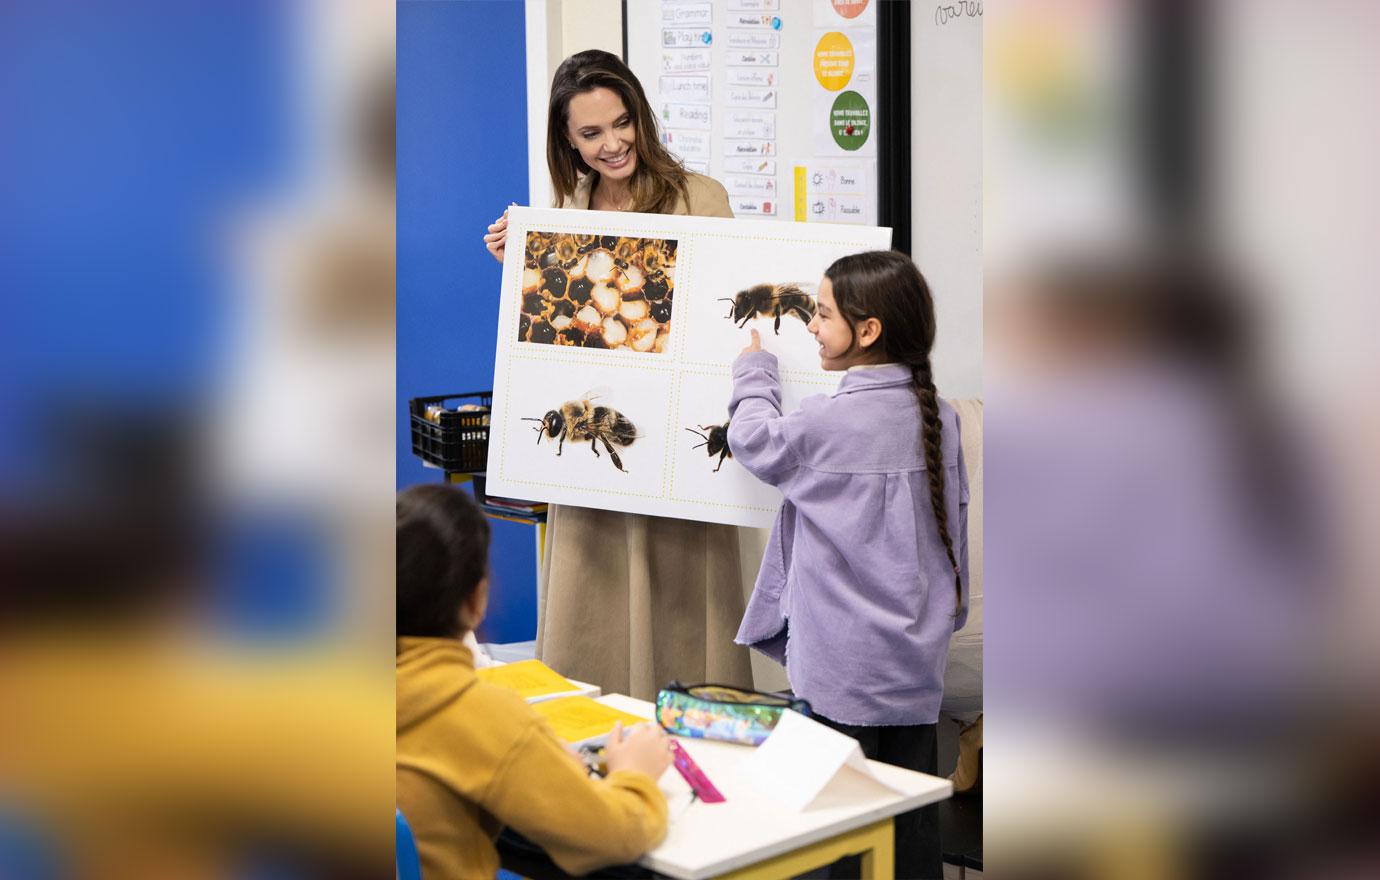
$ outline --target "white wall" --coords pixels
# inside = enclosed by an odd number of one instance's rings
[[[559,64],[568,56],[587,49],[602,49],[622,57],[622,14],[620,0],[526,0],[528,143],[529,203],[532,207],[548,207],[551,203],[551,183],[545,156],[547,107],[551,81]]]
[[[936,298],[938,337],[933,358],[936,384],[942,396],[962,398],[982,396],[982,311],[983,289],[982,238],[982,98],[982,17],[957,17],[939,25],[934,11],[952,3],[914,2],[911,13],[912,256],[925,275]]]

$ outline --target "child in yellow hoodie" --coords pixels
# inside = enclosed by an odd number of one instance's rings
[[[589,779],[583,764],[526,702],[512,692],[477,681],[472,653],[460,641],[482,620],[487,604],[489,526],[479,509],[464,490],[441,485],[420,485],[399,493],[397,500],[396,798],[415,835],[425,878],[494,878],[500,862],[493,841],[504,825],[542,846],[560,868],[578,875],[603,866],[634,861],[665,835],[667,807],[655,781],[671,762],[668,739],[655,725],[640,726],[625,735],[615,730],[606,748],[607,778]]]

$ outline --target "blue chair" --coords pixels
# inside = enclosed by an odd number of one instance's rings
[[[58,857],[59,849],[56,838],[28,817],[0,802],[0,878],[27,878],[31,880],[56,880],[69,874]]]
[[[404,816],[399,809],[395,809],[396,818],[395,827],[395,859],[397,880],[421,880],[422,876],[419,857],[414,837]]]

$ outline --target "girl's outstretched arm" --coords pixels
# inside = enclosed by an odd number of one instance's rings
[[[777,487],[797,469],[798,460],[788,438],[787,420],[782,414],[782,396],[775,354],[761,350],[759,337],[755,329],[752,333],[753,341],[733,363],[734,392],[729,405],[730,418],[728,442],[735,460],[763,482]]]

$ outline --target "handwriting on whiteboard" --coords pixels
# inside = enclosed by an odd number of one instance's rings
[[[938,5],[935,10],[934,18],[936,25],[944,25],[955,19],[963,17],[980,17],[983,13],[983,3],[979,0],[958,0],[958,2]]]

